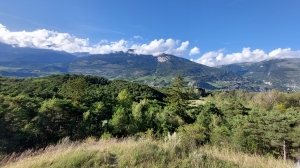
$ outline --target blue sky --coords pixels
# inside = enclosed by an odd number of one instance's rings
[[[32,0],[23,1],[17,0],[2,0],[0,7],[0,41],[25,47],[46,48],[71,52],[77,52],[104,53],[116,50],[126,50],[130,48],[135,48],[138,54],[151,54],[158,55],[162,52],[173,54],[210,66],[248,61],[252,62],[275,57],[300,57],[300,0],[285,1],[281,0],[189,0],[166,0],[162,1],[156,0],[114,0],[92,0],[88,1],[80,0],[68,0],[64,1],[54,0],[50,1]]]

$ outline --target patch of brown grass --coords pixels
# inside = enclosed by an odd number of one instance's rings
[[[27,151],[18,155],[16,154],[6,157],[6,159],[2,160],[2,166],[7,168],[48,167],[132,167],[223,167],[270,167],[274,168],[293,167],[293,162],[280,160],[270,157],[265,157],[254,155],[248,155],[240,152],[236,152],[226,148],[220,148],[209,146],[203,146],[198,148],[190,147],[181,144],[180,137],[176,134],[167,136],[163,141],[147,138],[143,138],[107,139],[102,139],[98,141],[92,138],[89,138],[82,142],[70,142],[67,140],[63,140],[55,146],[50,146],[43,150],[37,151]]]

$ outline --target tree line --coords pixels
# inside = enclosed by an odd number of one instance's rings
[[[255,153],[265,155],[271,155],[279,157],[296,158],[300,156],[300,115],[299,111],[300,105],[300,93],[287,93],[274,90],[261,93],[253,93],[242,90],[206,92],[202,89],[185,87],[183,78],[176,77],[169,87],[161,88],[154,88],[137,83],[118,80],[110,80],[100,77],[81,75],[67,74],[63,75],[52,75],[47,77],[19,79],[0,77],[0,153],[7,154],[13,152],[19,152],[31,148],[38,149],[57,142],[64,137],[68,137],[72,140],[80,140],[90,137],[116,137],[137,136],[144,132],[150,132],[154,138],[161,138],[170,133],[177,132],[180,136],[182,141],[196,146],[205,144],[224,145],[249,153]],[[190,105],[189,99],[199,99],[200,97],[204,99],[205,103],[195,106]]]

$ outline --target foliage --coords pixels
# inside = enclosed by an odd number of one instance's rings
[[[138,136],[150,130],[153,138],[162,139],[167,135],[177,134],[183,145],[177,147],[187,154],[190,148],[205,145],[226,146],[238,151],[255,154],[270,155],[280,158],[285,156],[289,159],[299,158],[300,148],[299,136],[300,132],[300,111],[299,93],[286,93],[273,90],[267,92],[253,93],[242,90],[212,92],[205,97],[203,103],[199,105],[191,105],[189,99],[195,98],[195,94],[186,86],[184,80],[180,76],[176,77],[168,88],[156,88],[131,82],[117,80],[111,81],[101,77],[97,77],[81,75],[67,75],[54,75],[47,77],[22,79],[6,78],[0,78],[0,151],[2,155],[23,151],[30,148],[37,150],[42,149],[49,145],[54,144],[64,137],[69,137],[70,141],[82,140],[88,137],[106,139],[110,137],[123,138],[129,136]],[[172,151],[176,153],[177,148]],[[142,162],[137,159],[137,163]]]
[[[172,111],[181,118],[184,122],[191,123],[192,121],[191,117],[187,114],[188,105],[189,95],[185,89],[184,86],[184,79],[182,78],[183,77],[177,76],[172,83],[171,82],[169,93],[168,91],[168,96],[166,99],[168,105]]]
[[[143,112],[143,118],[133,117],[131,112],[133,104],[143,99],[149,102],[152,100],[163,100],[164,94],[151,87],[130,82],[120,81],[110,81],[104,78],[80,75],[53,75],[48,77],[20,79],[6,78],[1,78],[0,97],[0,128],[1,132],[0,141],[0,152],[5,153],[22,151],[28,148],[40,148],[56,142],[60,139],[67,136],[72,140],[77,140],[91,136],[100,137],[104,132],[115,135],[123,136],[143,131],[155,125],[151,119],[155,118],[155,113],[162,109],[162,104],[157,101],[150,102],[153,106],[147,105],[141,109]],[[143,123],[142,119],[147,119],[148,126],[142,127]],[[131,126],[124,130],[126,124]],[[144,111],[145,107],[150,111]],[[120,131],[114,131],[120,128]]]

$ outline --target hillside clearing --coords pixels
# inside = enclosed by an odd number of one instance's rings
[[[225,147],[221,148],[213,146],[203,146],[199,148],[190,148],[186,149],[180,141],[180,137],[173,134],[163,141],[159,141],[148,138],[141,138],[137,140],[136,138],[116,139],[103,139],[98,141],[90,138],[80,143],[78,142],[69,142],[67,138],[63,139],[60,143],[54,146],[48,146],[45,150],[36,152],[30,151],[25,152],[17,157],[13,156],[8,157],[2,161],[2,165],[6,168],[48,167],[132,167],[223,167],[270,167],[274,168],[293,167],[294,163],[290,161],[285,161],[271,157],[264,157],[256,155],[251,155],[231,150]]]

